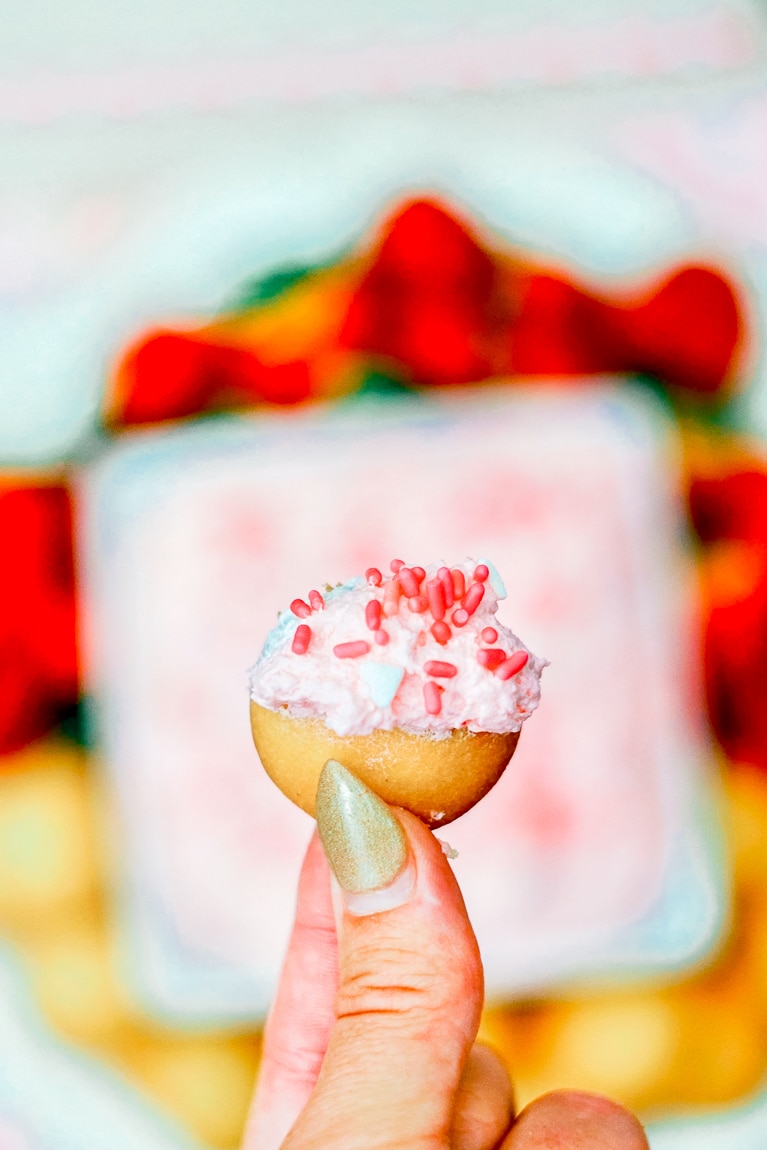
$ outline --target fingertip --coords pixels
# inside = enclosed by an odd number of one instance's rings
[[[554,1145],[566,1145],[569,1150],[650,1150],[646,1135],[640,1121],[621,1105],[602,1096],[573,1090],[558,1090],[538,1098],[522,1111],[508,1137],[502,1144],[502,1150],[543,1150]]]

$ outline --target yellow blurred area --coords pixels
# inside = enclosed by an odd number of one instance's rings
[[[19,950],[40,1011],[57,1037],[106,1061],[165,1113],[173,1116],[206,1146],[228,1148],[239,1144],[257,1064],[259,1034],[175,1029],[155,1023],[134,1000],[118,968],[109,895],[107,813],[95,764],[73,747],[47,742],[14,757],[0,776],[0,933]],[[723,949],[706,968],[660,986],[613,989],[567,999],[532,1002],[486,1011],[481,1034],[503,1052],[514,1074],[520,1105],[544,1091],[565,1086],[608,1093],[646,1116],[675,1108],[732,1102],[755,1090],[767,1069],[767,778],[743,769],[726,774],[724,786],[724,811],[734,875],[734,926]]]
[[[733,768],[724,778],[724,816],[733,872],[733,926],[723,947],[706,967],[676,981],[644,988],[614,989],[577,998],[528,1003],[516,1007],[488,1009],[483,1020],[482,1036],[502,1052],[514,1074],[520,1106],[544,1091],[565,1087],[604,1092],[647,1117],[668,1110],[731,1103],[757,1090],[767,1066],[767,779],[756,771]]]
[[[256,1068],[259,1042],[258,1034],[179,1030],[159,1025],[143,1012],[120,975],[116,954],[113,917],[109,907],[107,807],[100,792],[99,775],[84,753],[70,746],[44,742],[6,761],[0,777],[0,933],[19,949],[38,1007],[57,1037],[106,1060],[158,1107],[187,1127],[205,1146],[227,1148],[239,1145]]]

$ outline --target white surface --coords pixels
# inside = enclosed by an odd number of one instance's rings
[[[295,878],[311,822],[280,795],[258,767],[248,731],[246,674],[278,609],[319,581],[346,577],[398,554],[412,563],[469,552],[490,557],[509,584],[499,616],[553,663],[545,673],[542,705],[525,729],[515,760],[492,796],[445,832],[460,854],[455,866],[482,946],[490,995],[508,997],[599,972],[668,970],[697,956],[713,939],[721,918],[719,863],[689,790],[701,781],[701,715],[680,601],[679,509],[674,491],[674,458],[654,407],[617,389],[497,392],[392,408],[366,405],[318,419],[300,414],[127,440],[95,467],[86,486],[84,547],[90,684],[100,705],[104,749],[118,796],[125,835],[127,930],[140,989],[166,1012],[213,1018],[261,1013],[270,1000],[290,919]]]

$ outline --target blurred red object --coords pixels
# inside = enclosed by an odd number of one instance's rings
[[[705,673],[709,715],[716,736],[730,760],[767,770],[767,463],[733,457],[729,471],[718,468],[717,473],[693,477],[690,486],[690,509],[692,522],[705,548],[702,560],[702,573],[705,598]]]
[[[262,402],[278,404],[295,404],[309,397],[311,386],[308,364],[302,360],[266,365],[251,350],[218,344],[206,333],[161,331],[151,333],[131,348],[121,361],[117,388],[112,400],[116,423],[134,425],[184,418],[211,410],[248,406]]]
[[[480,380],[504,371],[503,348],[504,335],[512,321],[511,302],[505,294],[501,267],[470,233],[468,227],[434,201],[420,200],[407,204],[383,225],[383,237],[370,267],[360,283],[339,334],[340,342],[348,347],[384,358],[413,382],[424,384],[456,384]]]
[[[467,226],[436,201],[420,200],[406,204],[383,224],[381,242],[353,300],[340,334],[342,344],[393,361],[414,383],[442,385],[478,381],[490,376],[569,376],[609,372],[651,374],[670,387],[706,395],[714,392],[730,379],[742,335],[740,310],[733,286],[716,270],[694,266],[678,269],[650,288],[597,295],[565,274],[535,268],[530,260],[486,251]]]
[[[348,392],[351,378],[362,379],[365,371],[349,372],[349,355],[409,384],[432,385],[465,384],[503,376],[571,377],[607,372],[652,375],[670,388],[709,397],[732,380],[743,333],[740,308],[734,288],[717,270],[694,266],[675,269],[655,284],[633,290],[595,293],[566,273],[536,267],[529,258],[483,245],[469,224],[435,199],[407,201],[383,222],[368,254],[290,279],[276,297],[251,303],[196,329],[153,331],[128,350],[120,361],[105,403],[106,421],[114,427],[182,418],[206,411],[268,403],[288,404]]]
[[[47,731],[78,698],[78,672],[76,638],[76,608],[72,534],[72,508],[68,490],[62,485],[20,487],[0,484],[0,536],[4,541],[4,560],[0,570],[0,753],[14,751]]]

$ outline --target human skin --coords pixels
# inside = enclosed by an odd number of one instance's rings
[[[642,1127],[632,1115],[607,1099],[568,1090],[547,1094],[515,1116],[513,1092],[505,1067],[492,1049],[475,1043],[483,999],[483,974],[478,948],[456,880],[438,841],[417,818],[399,809],[394,813],[405,835],[408,856],[406,882],[398,875],[388,909],[381,910],[381,890],[366,908],[364,895],[348,899],[335,883],[317,833],[311,839],[300,876],[295,922],[278,991],[266,1028],[260,1075],[242,1150],[553,1150],[649,1150]]]

